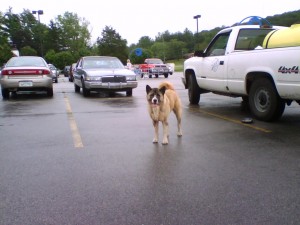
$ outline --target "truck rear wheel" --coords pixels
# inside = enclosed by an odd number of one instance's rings
[[[196,79],[194,75],[190,75],[189,79],[188,80],[189,83],[188,88],[188,93],[190,104],[198,104],[200,100],[200,89],[197,83]]]
[[[252,113],[257,119],[269,122],[274,121],[280,118],[282,115],[284,111],[285,107],[285,103],[279,96],[272,82],[266,78],[262,78],[255,81],[254,82],[250,89],[249,98],[249,106]]]

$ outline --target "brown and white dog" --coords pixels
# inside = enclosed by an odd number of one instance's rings
[[[147,98],[148,104],[148,108],[149,114],[153,122],[154,129],[155,131],[154,136],[153,143],[158,143],[158,135],[159,121],[161,121],[163,126],[163,139],[162,144],[168,144],[169,130],[168,118],[172,110],[175,114],[177,119],[177,125],[178,129],[177,136],[182,136],[181,123],[182,114],[182,110],[181,101],[174,88],[172,84],[168,82],[162,82],[158,88],[152,88],[148,85],[146,85]]]

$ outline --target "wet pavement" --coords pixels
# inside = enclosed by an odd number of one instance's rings
[[[59,224],[82,225],[92,224],[115,225],[145,225],[248,224],[299,224],[300,184],[300,141],[299,137],[300,125],[300,107],[294,104],[287,108],[281,120],[275,123],[267,123],[255,120],[250,125],[241,121],[252,116],[238,99],[209,94],[202,95],[199,106],[189,106],[187,93],[180,80],[180,73],[176,73],[167,79],[173,83],[182,101],[183,107],[183,138],[176,137],[176,120],[174,115],[170,115],[170,137],[168,145],[162,145],[162,127],[160,126],[159,144],[152,144],[154,132],[147,110],[145,85],[156,86],[165,78],[140,79],[138,88],[134,89],[132,97],[126,97],[125,91],[114,96],[96,93],[86,99],[82,94],[75,93],[73,84],[61,76],[58,83],[54,85],[54,98],[48,98],[44,95],[25,94],[13,96],[7,101],[0,100],[0,224],[11,225]]]

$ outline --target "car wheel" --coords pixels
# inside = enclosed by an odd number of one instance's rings
[[[55,79],[55,83],[58,83],[58,79]]]
[[[3,99],[9,99],[9,90],[7,89],[2,88],[1,91],[2,89],[2,95]]]
[[[149,78],[152,78],[152,75],[149,75]]]
[[[82,80],[82,87],[83,95],[84,97],[88,97],[90,94],[90,90],[86,89],[83,79]]]
[[[249,98],[249,106],[252,113],[255,117],[261,120],[269,122],[274,121],[280,118],[282,115],[284,111],[285,107],[285,103],[279,96],[272,82],[266,78],[262,78],[255,81],[254,82],[250,89]]]
[[[132,89],[127,91],[126,92],[126,96],[132,96]]]
[[[188,93],[190,104],[198,104],[200,100],[200,89],[197,83],[196,79],[194,75],[190,75],[189,79],[188,80],[189,83],[188,88]]]
[[[47,91],[47,96],[49,97],[53,97],[53,88],[48,88]]]
[[[76,93],[79,93],[80,91],[80,86],[79,86],[74,83],[74,88]]]
[[[170,74],[164,74],[164,77],[167,78],[168,78],[168,75]]]

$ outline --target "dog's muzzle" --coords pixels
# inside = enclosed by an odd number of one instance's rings
[[[159,101],[157,97],[155,96],[154,96],[151,101],[153,107],[159,106]]]

